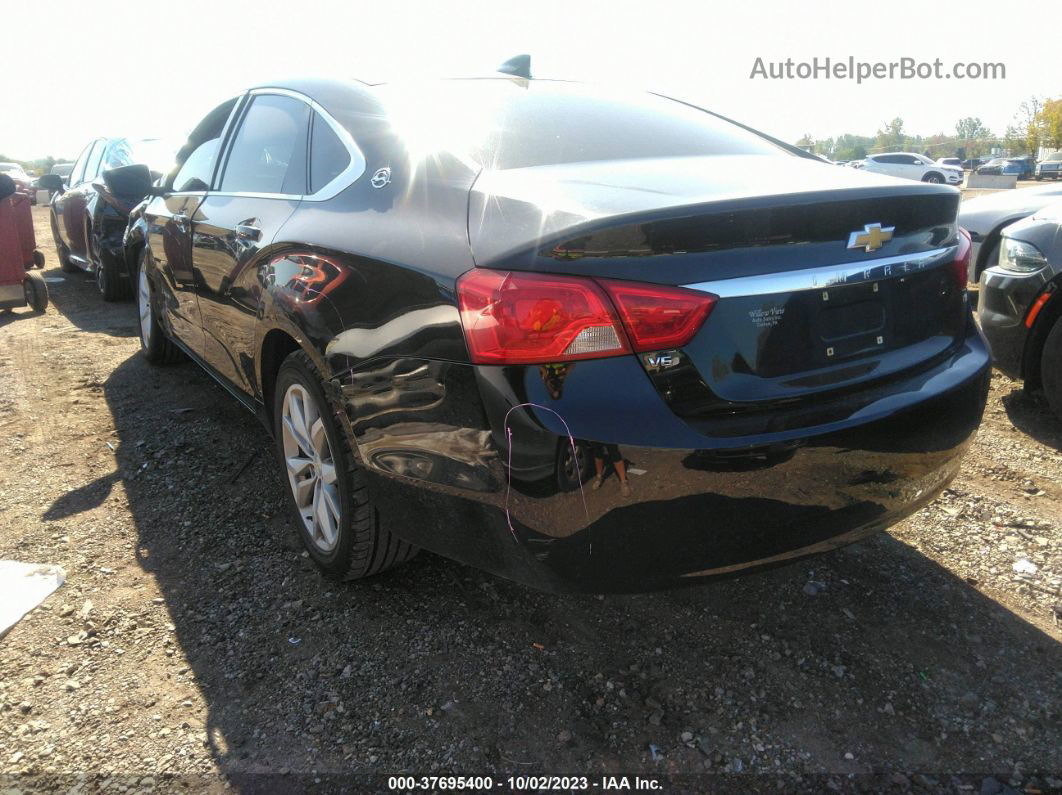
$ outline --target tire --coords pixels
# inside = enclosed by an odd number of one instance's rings
[[[49,300],[47,286],[42,275],[36,272],[27,272],[23,282],[24,293],[27,303],[36,313],[45,313]]]
[[[312,559],[326,577],[335,580],[355,580],[378,574],[415,556],[419,549],[380,528],[376,511],[367,493],[364,472],[357,464],[347,438],[335,419],[338,410],[324,394],[321,377],[311,359],[300,350],[288,356],[281,365],[275,383],[273,412],[277,457],[287,484],[287,499],[299,536]],[[328,483],[325,471],[335,479]]]
[[[977,283],[980,281],[980,277],[984,270],[995,265],[998,261],[999,255],[1000,242],[1001,238],[998,235],[992,247],[984,260],[984,265],[978,269],[975,275]]]
[[[100,258],[100,262],[96,269],[95,278],[97,287],[104,300],[108,302],[114,302],[126,298],[128,289],[127,284],[119,277],[116,260],[111,256],[103,254]]]
[[[142,248],[138,258],[136,298],[139,320],[141,351],[147,361],[154,365],[165,365],[178,361],[181,357],[181,351],[169,338],[158,319],[156,295],[146,266],[147,250]]]
[[[923,176],[922,181],[927,183],[934,184],[941,184],[944,182],[944,178],[939,174],[933,172]]]
[[[1048,402],[1056,416],[1062,420],[1062,318],[1056,320],[1044,343],[1041,355],[1041,380]]]

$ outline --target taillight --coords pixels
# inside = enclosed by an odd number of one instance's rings
[[[682,288],[617,281],[600,281],[618,308],[634,350],[638,352],[655,351],[681,347],[690,341],[704,322],[717,300],[716,296]]]
[[[958,233],[958,248],[954,260],[951,264],[956,282],[961,289],[965,290],[967,286],[972,247],[970,234],[963,228],[959,226]]]
[[[558,275],[494,271],[476,268],[462,275],[457,282],[457,292],[462,324],[472,361],[481,364],[522,364],[545,363],[620,355],[631,351],[618,317],[604,291],[592,279]]]
[[[682,288],[563,275],[494,271],[476,268],[458,278],[457,295],[465,337],[474,364],[534,364],[597,358],[680,347],[694,337],[717,300],[715,296]]]

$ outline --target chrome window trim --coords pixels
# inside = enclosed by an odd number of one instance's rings
[[[309,201],[325,201],[333,198],[359,179],[366,171],[366,158],[348,131],[326,110],[314,100],[298,92],[282,88],[257,88],[248,92],[249,102],[253,102],[253,97],[260,95],[279,95],[295,99],[308,105],[311,111],[318,113],[331,128],[346,148],[351,160],[343,171],[320,189],[310,194],[292,194],[209,190],[210,196]],[[227,167],[230,153],[240,130],[238,126],[224,153],[224,168]],[[311,140],[308,135],[306,150],[306,164],[309,164]],[[218,175],[219,181],[224,175],[224,169]],[[244,110],[241,115],[245,115],[248,111]],[[240,126],[244,123],[241,117]]]
[[[803,269],[793,271],[736,277],[684,285],[688,289],[714,294],[721,298],[770,295],[828,288],[894,278],[940,266],[952,261],[957,251],[957,246],[953,245],[927,251],[884,258]]]

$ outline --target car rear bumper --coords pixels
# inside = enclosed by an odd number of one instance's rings
[[[713,439],[676,417],[652,388],[633,356],[577,363],[560,385],[544,386],[551,374],[538,367],[485,367],[406,360],[401,369],[412,374],[399,395],[367,394],[356,382],[372,373],[338,379],[349,417],[365,417],[350,424],[374,499],[387,529],[419,546],[538,588],[562,591],[637,591],[666,588],[785,562],[850,543],[884,528],[924,506],[952,479],[979,423],[988,391],[989,355],[971,321],[971,333],[944,362],[873,393],[847,416],[811,428],[740,438]],[[600,489],[589,488],[595,452],[605,460],[618,456],[626,461],[633,493],[624,497],[612,466]],[[580,486],[571,463],[572,443],[583,474]]]

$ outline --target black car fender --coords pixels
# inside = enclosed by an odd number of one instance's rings
[[[1044,304],[1040,308],[1026,338],[1022,359],[1021,372],[1027,388],[1034,389],[1041,387],[1042,353],[1047,337],[1054,325],[1062,319],[1062,273],[1049,282],[1026,311],[1042,299],[1045,294],[1049,296]]]

